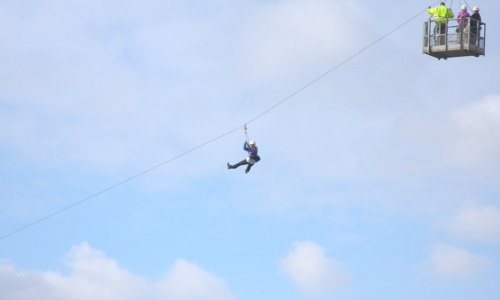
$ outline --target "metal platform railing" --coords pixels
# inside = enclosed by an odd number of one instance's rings
[[[439,59],[446,59],[450,57],[475,56],[485,55],[486,28],[486,24],[477,20],[467,17],[468,18],[440,20],[429,20],[424,22],[423,43],[423,53],[430,55]]]

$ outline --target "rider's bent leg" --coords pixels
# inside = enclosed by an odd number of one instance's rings
[[[229,167],[232,169],[238,168],[239,166],[248,164],[247,160],[245,159],[236,164]]]

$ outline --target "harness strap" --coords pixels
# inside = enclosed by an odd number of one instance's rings
[[[246,141],[249,143],[250,142],[249,139],[247,132],[247,128],[245,123],[243,126],[245,133]]]

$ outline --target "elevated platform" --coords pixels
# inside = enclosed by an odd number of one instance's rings
[[[427,20],[424,24],[423,47],[423,53],[439,59],[444,59],[458,57],[472,56],[477,57],[485,55],[485,44],[486,24],[478,21],[470,18],[462,18],[460,27],[457,19],[449,19],[446,21]]]

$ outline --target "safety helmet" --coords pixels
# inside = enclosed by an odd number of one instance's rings
[[[462,10],[467,11],[467,6],[465,5],[464,4],[461,8]]]
[[[255,146],[256,145],[255,141],[252,141],[248,144],[251,146]]]
[[[474,7],[473,10],[474,11],[478,11],[481,10],[477,7]]]

